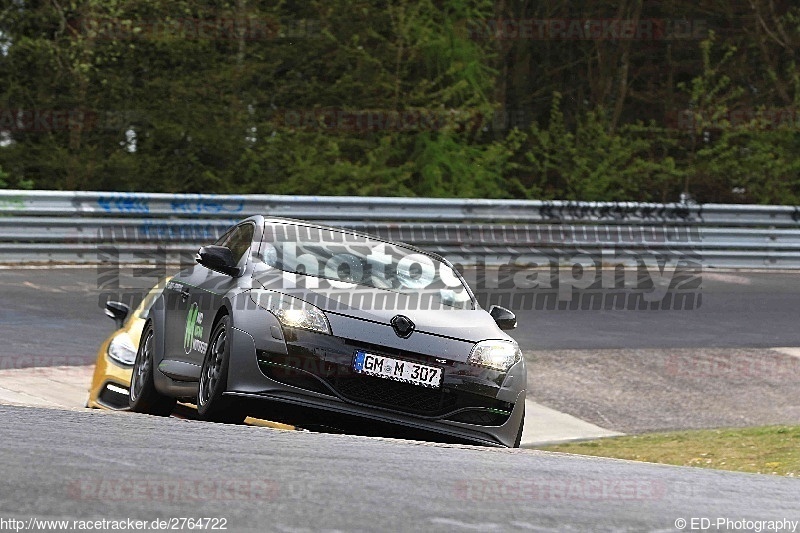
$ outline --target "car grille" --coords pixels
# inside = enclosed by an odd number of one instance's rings
[[[284,384],[306,390],[328,395],[333,396],[333,394],[329,388],[325,386],[319,378],[311,373],[303,372],[297,369],[272,361],[267,361],[261,360],[260,367],[263,373],[269,378]],[[279,355],[276,359],[282,359]]]
[[[459,412],[447,418],[454,421],[478,425],[491,426],[499,426],[504,424],[510,416],[510,413],[500,413],[482,409],[480,410],[477,409],[473,410],[468,410]]]
[[[432,416],[445,413],[455,407],[457,399],[455,395],[445,392],[441,389],[428,388],[364,375],[356,375],[351,377],[343,376],[330,381],[331,386],[344,397],[356,402],[379,406],[395,410],[416,414]]]
[[[116,391],[109,388],[109,384],[107,382],[99,394],[97,399],[100,404],[112,409],[124,409],[129,407],[129,396]],[[116,388],[122,388],[122,386],[114,384]]]

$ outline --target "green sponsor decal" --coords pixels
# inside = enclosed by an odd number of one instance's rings
[[[185,327],[184,350],[187,355],[193,349],[204,352],[204,347],[206,343],[202,342],[203,332],[202,320],[204,314],[199,312],[197,303],[193,303],[188,312]]]

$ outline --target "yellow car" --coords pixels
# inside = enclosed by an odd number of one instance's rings
[[[143,299],[139,306],[131,312],[129,306],[120,302],[108,301],[105,308],[106,315],[114,319],[118,327],[100,346],[88,398],[85,407],[90,408],[120,410],[129,410],[129,391],[132,373],[142,331],[153,304],[171,278],[167,278],[156,284]],[[294,426],[247,417],[245,423],[249,425],[288,430],[295,430]],[[178,404],[173,415],[184,418],[195,418],[194,407],[187,404]]]
[[[120,410],[129,408],[129,390],[133,364],[135,360],[141,334],[151,306],[169,279],[160,282],[151,289],[136,309],[132,313],[127,305],[119,302],[111,301],[106,303],[106,314],[117,322],[118,328],[102,344],[98,352],[95,368],[86,407],[95,408]]]

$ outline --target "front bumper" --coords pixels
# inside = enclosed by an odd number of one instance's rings
[[[297,329],[283,330],[286,353],[257,350],[251,336],[242,331],[234,330],[232,352],[233,359],[227,388],[233,394],[261,397],[302,406],[339,412],[445,434],[473,442],[505,446],[513,446],[522,418],[525,395],[525,361],[518,362],[506,373],[419,353],[412,353],[344,338]],[[443,368],[443,380],[440,388],[430,388],[354,373],[352,367],[355,354],[358,350]],[[250,367],[247,379],[240,381],[246,372],[244,367]]]
[[[133,367],[124,366],[111,359],[105,352],[107,342],[103,347],[103,351],[97,358],[86,407],[93,408],[117,410],[128,410],[128,392]]]

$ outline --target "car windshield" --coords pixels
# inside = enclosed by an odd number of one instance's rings
[[[308,280],[300,281],[298,276],[284,277],[288,283],[305,283],[306,288],[320,288],[319,280],[325,280],[330,288],[343,290],[378,289],[400,293],[422,293],[429,294],[445,306],[460,308],[474,308],[472,296],[459,275],[448,265],[436,257],[409,247],[341,230],[284,224],[266,224],[265,229],[261,257],[266,266],[291,274],[298,274],[315,278],[311,287]],[[269,276],[270,269],[256,276]]]

